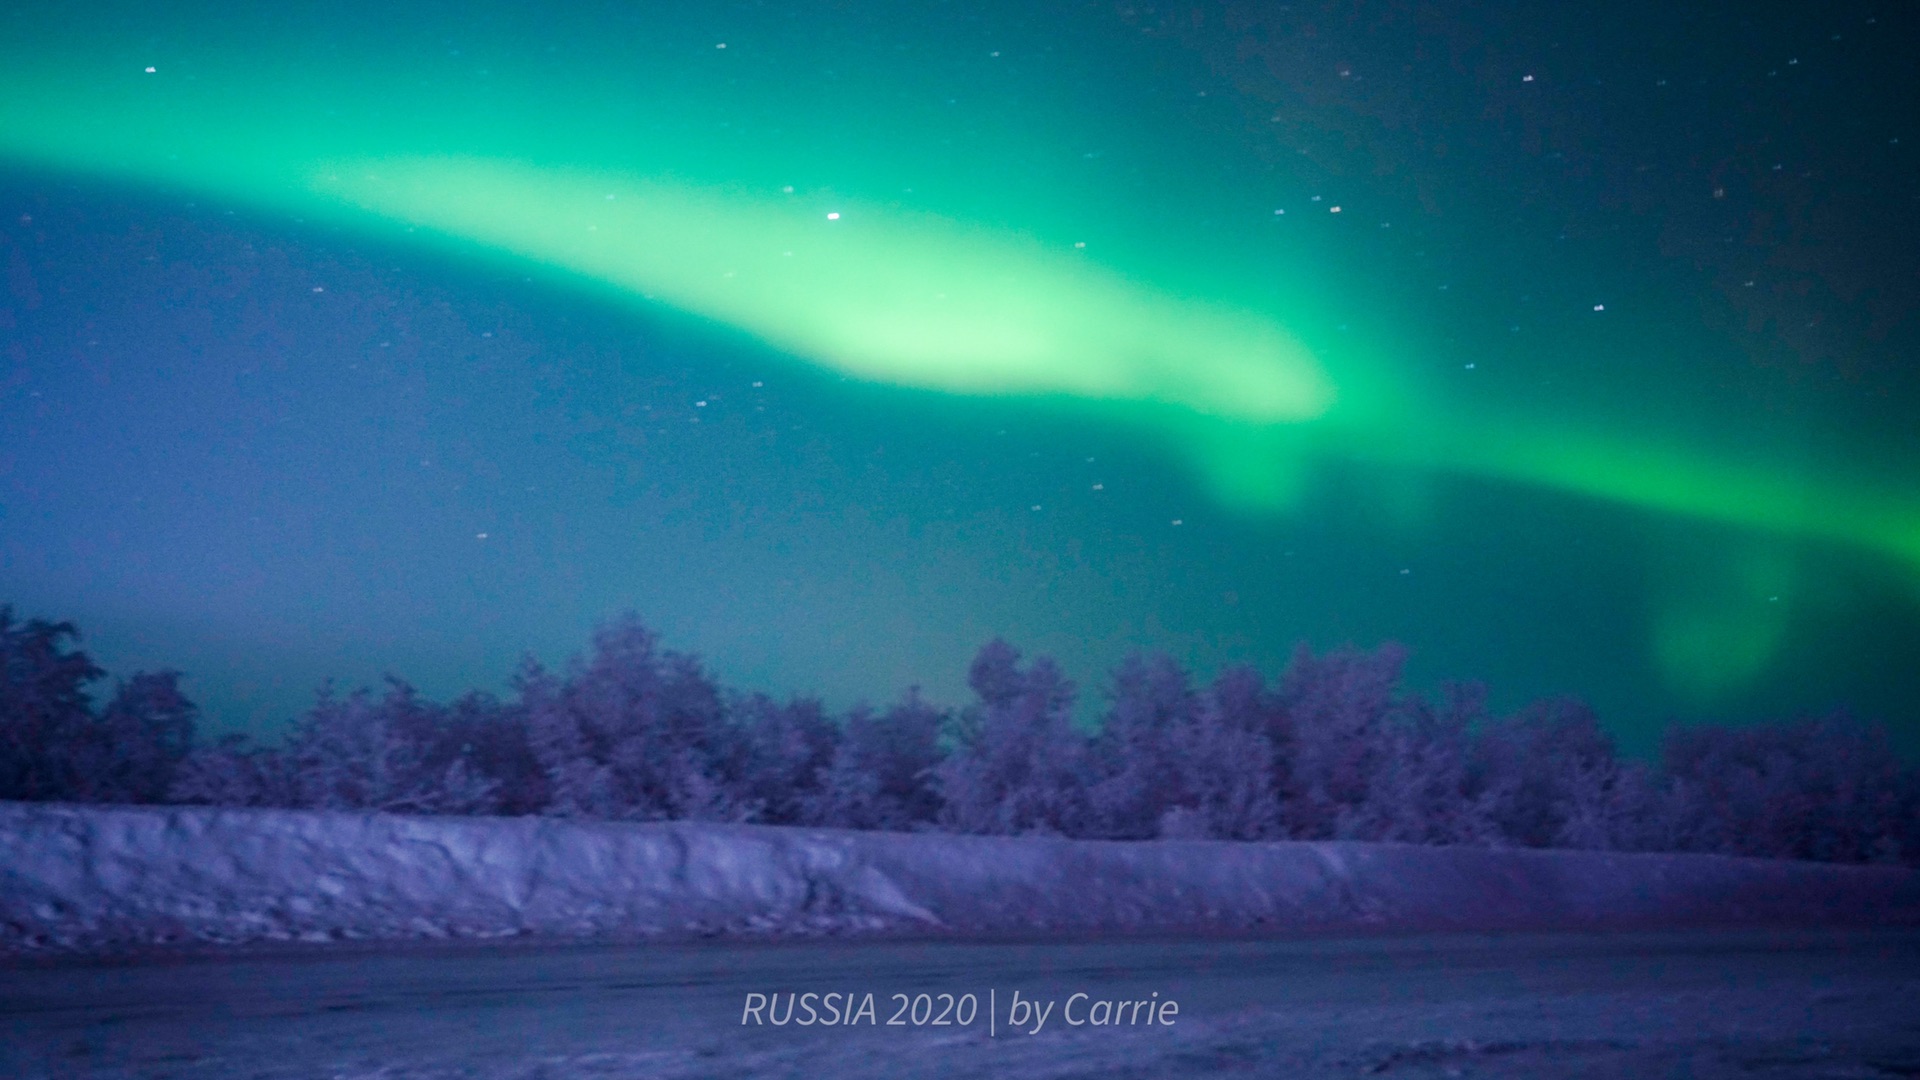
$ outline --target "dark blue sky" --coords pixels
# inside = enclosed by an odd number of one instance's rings
[[[1411,468],[1350,449],[1317,457],[1292,504],[1262,511],[1223,503],[1169,425],[1103,402],[943,391],[862,380],[522,253],[421,242],[174,177],[110,174],[19,150],[1,159],[0,597],[23,614],[76,620],[110,670],[177,667],[218,726],[274,731],[306,704],[319,680],[403,675],[435,694],[502,685],[523,653],[562,661],[600,620],[628,607],[742,687],[884,700],[913,682],[957,704],[971,652],[994,634],[1059,658],[1091,690],[1128,648],[1166,648],[1204,673],[1240,661],[1277,673],[1293,643],[1408,643],[1415,682],[1483,678],[1502,705],[1557,692],[1588,698],[1635,749],[1666,719],[1759,718],[1847,703],[1920,738],[1920,567],[1818,531],[1771,531],[1471,470]],[[1105,224],[1121,271],[1208,300],[1263,303],[1257,268],[1306,257],[1322,306],[1304,333],[1342,379],[1342,334],[1370,334],[1368,376],[1477,425],[1552,428],[1567,417],[1614,432],[1611,447],[1668,446],[1764,477],[1784,460],[1920,520],[1915,354],[1920,193],[1914,162],[1913,15],[1864,5],[1781,12],[1706,7],[1425,10],[1391,5],[1157,9],[1121,4],[1044,18],[986,9],[962,30],[920,28],[905,10],[842,12],[786,49],[783,78],[838,49],[863,89],[953,83],[953,119],[912,119],[912,139],[846,150],[840,187],[862,193],[925,175],[929,211],[1034,231]],[[970,106],[962,61],[999,39],[1030,50],[1021,82]],[[1317,215],[1321,189],[1367,217],[1367,229],[1278,240],[1271,203]],[[1045,164],[1021,108],[1056,124],[1087,114],[1071,167],[1113,170],[1091,181]],[[708,175],[759,159],[724,139],[677,160]],[[1680,666],[1716,667],[1723,640],[1760,658],[1731,676],[1691,679]],[[713,104],[688,74],[662,99],[692,118]],[[895,37],[940,63],[872,55]],[[1067,90],[1072,73],[1098,70],[1106,91]],[[580,37],[596,24],[583,7],[557,32]],[[784,106],[762,94],[748,112],[773,124]],[[46,44],[78,33],[41,20]],[[343,41],[372,32],[342,14]]]

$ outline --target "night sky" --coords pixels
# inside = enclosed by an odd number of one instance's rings
[[[1131,648],[1167,649],[1202,675],[1241,661],[1276,675],[1294,644],[1408,644],[1412,685],[1478,678],[1503,708],[1549,693],[1584,697],[1634,752],[1670,720],[1763,720],[1845,704],[1920,741],[1920,79],[1911,58],[1920,16],[1910,5],[1149,3],[427,4],[397,3],[0,6],[0,597],[22,615],[75,620],[110,671],[178,667],[215,728],[277,732],[330,676],[355,685],[393,671],[436,695],[503,686],[522,654],[563,662],[601,620],[628,608],[739,687],[881,702],[918,682],[935,701],[960,704],[971,653],[993,635],[1057,657],[1097,703],[1105,673]]]

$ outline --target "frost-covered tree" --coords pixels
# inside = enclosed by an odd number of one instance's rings
[[[941,803],[933,771],[942,759],[941,734],[950,721],[947,713],[924,702],[914,686],[901,701],[881,714],[863,706],[851,711],[819,789],[812,818],[822,824],[848,828],[902,830],[927,827],[938,819]]]
[[[548,776],[551,812],[563,815],[644,820],[677,818],[738,819],[750,811],[717,775],[716,749],[730,742],[720,690],[693,657],[659,650],[655,634],[629,613],[601,627],[594,635],[591,656],[574,660],[563,679],[530,662],[517,679],[533,752]]]
[[[1475,745],[1475,791],[1485,806],[1498,842],[1534,847],[1631,848],[1643,827],[1645,788],[1637,771],[1621,766],[1612,742],[1588,707],[1569,698],[1540,701],[1482,731]]]
[[[1160,813],[1159,834],[1169,838],[1259,840],[1279,837],[1281,826],[1276,774],[1277,754],[1270,734],[1277,722],[1278,703],[1266,690],[1258,672],[1242,666],[1222,672],[1170,735],[1167,746],[1179,777],[1180,803]]]
[[[1276,756],[1270,733],[1279,707],[1252,669],[1229,669],[1204,691],[1193,691],[1187,672],[1165,654],[1135,654],[1126,658],[1113,674],[1107,715],[1090,749],[1095,778],[1088,793],[1094,834],[1118,839],[1171,838],[1259,839],[1279,835],[1279,807],[1275,781]]]
[[[502,702],[485,692],[468,692],[448,705],[443,716],[437,757],[445,764],[458,757],[465,760],[470,771],[491,785],[492,812],[508,816],[540,812],[551,802],[547,777],[532,749],[525,710],[519,702]]]
[[[1090,750],[1096,777],[1088,792],[1092,829],[1100,836],[1119,839],[1143,839],[1159,835],[1162,815],[1178,806],[1193,809],[1198,797],[1187,787],[1194,771],[1185,767],[1183,759],[1195,749],[1188,741],[1196,730],[1197,703],[1184,670],[1168,655],[1135,653],[1125,658],[1112,676],[1108,710]]]
[[[1858,724],[1841,715],[1737,730],[1721,727],[1672,728],[1662,748],[1662,815],[1666,824],[1665,847],[1746,855],[1852,862],[1920,862],[1920,777],[1897,758],[1882,727]]]
[[[957,721],[953,753],[934,770],[943,801],[942,824],[957,831],[1002,834],[1044,833],[1077,834],[1088,820],[1084,741],[1071,725],[1075,689],[1049,657],[1037,657],[1022,671],[1019,652],[998,638],[981,649],[969,670],[969,684],[978,699]]]
[[[243,735],[228,735],[213,745],[195,748],[179,762],[169,787],[169,798],[179,802],[242,806],[269,806],[447,814],[482,814],[500,811],[499,782],[477,750],[478,720],[498,704],[483,696],[469,695],[451,709],[425,699],[406,681],[389,676],[386,694],[377,698],[364,687],[342,696],[330,683],[322,686],[314,706],[297,720],[281,748],[260,747]]]
[[[1470,730],[1484,715],[1484,690],[1473,683],[1445,686],[1439,707],[1419,698],[1407,697],[1375,729],[1376,746],[1363,800],[1349,812],[1343,832],[1352,838],[1376,841],[1433,844],[1485,843],[1495,835],[1485,803],[1474,794],[1469,749]]]
[[[440,706],[393,678],[384,693],[324,691],[278,748],[232,736],[195,748],[196,711],[173,671],[132,675],[97,712],[88,688],[102,677],[67,623],[19,622],[0,605],[0,798],[366,809],[430,813],[555,813],[623,819],[685,818],[888,829],[942,827],[974,832],[1259,840],[1276,836],[1597,849],[1683,850],[1815,860],[1920,862],[1920,773],[1896,756],[1883,729],[1835,717],[1736,729],[1689,728],[1670,731],[1657,768],[1622,760],[1592,712],[1578,702],[1552,699],[1490,722],[1478,687],[1448,687],[1435,705],[1398,689],[1404,650],[1296,652],[1276,691],[1250,669],[1230,669],[1199,691],[1169,657],[1134,654],[1114,670],[1101,731],[1088,739],[1071,724],[1075,688],[1045,656],[1027,663],[1002,640],[983,646],[968,672],[976,702],[956,716],[924,702],[915,690],[882,714],[861,706],[837,724],[816,701],[724,692],[692,656],[661,650],[655,635],[630,614],[599,628],[589,651],[558,675],[528,661],[508,702],[475,692]]]
[[[73,746],[72,757],[75,764],[71,798],[81,801],[117,803],[152,803],[166,800],[177,769],[192,747],[198,710],[178,687],[179,673],[170,671],[138,674],[121,683],[96,722],[84,726]]]
[[[244,734],[228,734],[211,745],[196,746],[183,759],[176,771],[167,796],[171,802],[236,807],[292,807],[300,805],[299,793],[287,756],[277,749],[258,746]]]
[[[79,635],[74,624],[33,619],[17,624],[10,606],[0,606],[0,799],[49,800],[72,798],[78,786],[76,753],[93,723],[88,685],[104,675],[86,654],[69,646]]]
[[[315,704],[298,719],[289,741],[288,756],[294,770],[296,805],[319,809],[413,809],[411,783],[418,780],[417,752],[364,687],[342,697],[331,682],[320,687]]]
[[[818,700],[798,697],[781,703],[761,693],[736,698],[730,707],[734,729],[722,774],[726,786],[733,790],[740,805],[751,808],[751,820],[772,824],[827,824],[819,817],[826,774],[833,761],[841,733]]]
[[[378,700],[363,688],[341,697],[330,685],[324,686],[314,707],[298,721],[286,752],[292,771],[297,804],[320,809],[358,809],[426,813],[485,813],[494,809],[494,785],[463,755],[448,755],[444,748],[444,710],[421,696],[405,681],[389,676],[387,693]]]
[[[1600,759],[1571,779],[1567,818],[1559,832],[1555,846],[1583,850],[1671,850],[1658,845],[1660,804],[1654,771],[1646,763],[1616,758]]]
[[[1281,696],[1286,754],[1286,787],[1282,792],[1282,815],[1287,834],[1294,839],[1327,839],[1351,836],[1356,829],[1386,742],[1385,728],[1398,703],[1397,687],[1405,657],[1405,649],[1390,643],[1371,653],[1348,647],[1317,657],[1303,644],[1297,648],[1281,682]]]
[[[0,798],[125,803],[157,802],[166,799],[176,768],[192,747],[198,710],[180,689],[178,672],[139,673],[119,683],[107,706],[96,716],[88,686],[105,675],[84,652],[70,646],[79,636],[73,624],[33,620],[16,624],[10,607],[0,606]]]

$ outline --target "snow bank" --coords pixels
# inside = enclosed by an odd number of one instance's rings
[[[1611,928],[1714,924],[1920,923],[1920,871],[1704,856],[1495,850],[1356,843],[1113,842],[878,833],[692,823],[647,824],[172,807],[89,807],[0,803],[0,950],[114,950],[150,944],[516,936],[601,937],[879,932],[967,934]]]

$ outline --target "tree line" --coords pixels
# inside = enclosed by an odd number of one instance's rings
[[[1653,763],[1623,759],[1589,708],[1571,699],[1548,700],[1496,717],[1477,684],[1448,685],[1431,699],[1401,689],[1404,649],[1312,651],[1301,645],[1276,683],[1249,667],[1230,668],[1203,686],[1165,654],[1131,654],[1107,677],[1099,725],[1087,730],[1073,722],[1078,689],[1047,656],[1028,658],[1000,639],[981,647],[967,672],[973,700],[957,710],[934,706],[912,689],[884,709],[861,705],[835,716],[812,698],[781,699],[723,688],[695,655],[663,649],[656,634],[630,614],[599,627],[587,651],[557,671],[527,659],[504,698],[476,691],[441,704],[391,676],[382,690],[325,688],[277,745],[236,736],[196,741],[197,712],[171,671],[132,675],[97,705],[91,689],[105,674],[79,649],[72,624],[27,620],[0,606],[0,799],[371,810],[436,814],[549,815],[622,820],[692,819],[806,826],[1122,839],[1351,840],[1727,854],[1920,865],[1920,772],[1898,758],[1883,728],[1835,716],[1743,727],[1671,727]]]

